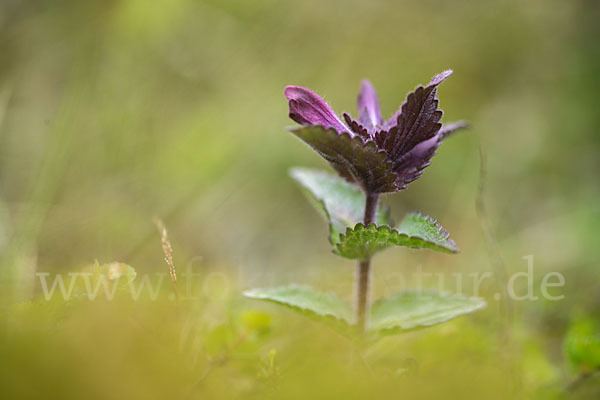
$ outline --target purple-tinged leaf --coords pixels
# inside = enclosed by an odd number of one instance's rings
[[[343,112],[343,116],[346,123],[350,128],[352,132],[357,134],[359,136],[365,141],[369,140],[373,140],[368,130],[357,121],[352,118],[349,114]]]
[[[385,150],[389,159],[392,163],[394,172],[399,176],[395,186],[402,188],[419,177],[438,147],[443,136],[438,133],[443,125],[439,122],[442,116],[442,111],[438,109],[437,86],[450,75],[452,71],[446,71],[434,77],[427,87],[420,86],[413,92],[409,94],[406,101],[401,108],[401,112],[397,117],[397,124],[387,131],[378,131],[375,135],[375,141],[378,147]]]
[[[392,171],[392,165],[386,158],[386,154],[378,149],[373,141],[364,141],[358,136],[351,137],[348,133],[339,133],[332,129],[325,129],[320,126],[306,126],[308,127],[292,128],[291,132],[308,144],[319,154],[329,162],[338,173],[349,181],[358,184],[365,192],[374,193],[394,192],[398,190],[395,184],[397,177]]]
[[[396,182],[398,186],[403,186],[404,189],[407,184],[419,178],[426,167],[430,165],[430,160],[441,143],[441,139],[439,135],[437,135],[429,139],[416,145],[413,149],[406,153],[399,159],[395,162],[394,169],[398,178]]]
[[[285,94],[289,101],[291,118],[306,128],[291,130],[325,158],[341,176],[358,185],[367,193],[378,193],[395,192],[406,188],[406,185],[419,177],[444,138],[457,130],[468,126],[463,121],[441,127],[442,111],[438,109],[437,86],[453,73],[449,70],[435,76],[426,87],[420,86],[409,95],[399,111],[390,121],[383,124],[379,104],[375,90],[367,80],[363,81],[358,99],[359,119],[355,120],[349,114],[343,113],[345,125],[321,98],[310,90],[295,86],[286,87]]]
[[[417,144],[429,139],[437,134],[441,127],[440,120],[442,116],[442,111],[438,110],[437,87],[442,81],[450,75],[451,71],[446,71],[433,78],[430,84],[426,87],[419,86],[416,90],[408,95],[406,102],[402,105],[400,114],[397,118],[397,124],[388,131],[379,131],[375,136],[375,140],[379,148],[385,149],[388,154],[389,159],[394,161],[399,159],[402,155],[410,150]]]
[[[403,111],[403,106],[401,106],[391,118],[384,122],[382,127],[385,132],[389,130],[398,124],[398,119],[401,115]],[[447,70],[435,76],[431,81],[428,86],[436,86],[440,84],[444,80],[454,72],[451,70]]]

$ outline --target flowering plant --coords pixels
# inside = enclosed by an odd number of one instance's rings
[[[410,213],[395,227],[390,217],[389,210],[378,203],[380,194],[396,192],[405,189],[409,183],[419,178],[444,139],[457,130],[466,127],[466,123],[460,122],[443,125],[440,121],[443,113],[438,107],[437,88],[453,72],[449,70],[434,77],[426,87],[420,86],[409,94],[400,109],[388,120],[382,119],[377,94],[369,81],[363,80],[358,98],[358,120],[344,112],[343,120],[337,116],[325,101],[311,90],[298,86],[287,86],[284,92],[289,104],[289,117],[302,126],[291,128],[291,132],[310,146],[331,165],[338,175],[301,168],[292,169],[291,175],[305,190],[329,223],[331,244],[336,255],[357,260],[357,282],[354,313],[347,303],[332,294],[322,294],[310,288],[296,285],[277,288],[247,290],[245,296],[282,304],[319,319],[333,321],[347,331],[351,325],[362,338],[367,334],[377,337],[387,333],[395,333],[436,324],[485,306],[484,300],[445,293],[406,291],[378,301],[369,307],[369,285],[372,255],[392,245],[414,248],[427,248],[448,253],[458,253],[457,245],[434,219],[420,213]]]

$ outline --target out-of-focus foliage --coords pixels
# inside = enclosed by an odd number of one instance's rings
[[[600,371],[600,325],[594,321],[589,319],[576,322],[568,331],[565,342],[565,349],[568,359],[576,370],[583,374],[589,374]]]
[[[370,326],[371,330],[384,334],[388,334],[406,331],[413,329],[428,327],[450,320],[461,315],[470,313],[484,307],[486,303],[480,299],[476,298],[429,291],[406,291],[377,301],[372,305]]]
[[[5,398],[373,398],[599,398],[598,377],[580,378],[581,370],[570,368],[563,346],[571,322],[583,314],[596,321],[600,307],[598,252],[600,221],[599,140],[600,3],[588,0],[401,1],[143,0],[2,0],[0,4],[0,397]],[[316,89],[337,110],[355,111],[354,99],[361,78],[368,77],[378,89],[385,118],[393,114],[408,91],[447,67],[456,71],[439,92],[445,120],[467,119],[473,127],[446,140],[421,178],[400,194],[381,198],[397,220],[413,209],[438,218],[461,246],[456,256],[394,248],[376,257],[372,298],[387,296],[418,283],[412,273],[423,270],[425,288],[438,289],[442,275],[444,290],[485,297],[487,309],[427,330],[387,337],[359,354],[353,344],[330,329],[287,311],[241,298],[243,289],[301,282],[324,292],[352,293],[354,262],[333,256],[323,238],[329,233],[288,175],[290,166],[301,165],[325,169],[328,165],[284,129],[290,123],[283,88],[292,83]],[[44,295],[41,272],[50,289],[58,272],[69,289],[69,273],[88,273],[93,260],[122,262],[135,268],[134,288],[164,280],[154,299],[147,289],[134,301],[129,284],[121,281],[112,302],[101,285],[93,302],[87,297],[84,276],[76,276],[72,298]],[[532,291],[537,300],[507,301],[504,288],[512,273],[527,271],[527,255],[533,255]],[[153,219],[160,216],[169,229],[178,275],[177,296],[172,289]],[[562,300],[546,300],[539,286],[548,272],[561,272],[566,285],[547,289]],[[480,145],[485,156],[485,182],[480,190]],[[514,285],[518,294],[526,294],[528,281],[519,277]],[[491,273],[475,290],[472,273]],[[475,209],[477,197],[485,203],[485,215]]]
[[[263,300],[286,306],[299,312],[319,320],[333,322],[342,326],[347,329],[349,324],[355,323],[352,310],[347,303],[333,294],[329,293],[320,293],[309,287],[303,286],[291,285],[273,288],[256,288],[245,291],[244,295],[249,298]]]

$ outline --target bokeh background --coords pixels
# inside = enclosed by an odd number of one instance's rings
[[[0,9],[0,306],[0,389],[9,399],[23,396],[111,398],[217,397],[358,398],[395,396],[462,398],[594,398],[600,390],[597,378],[564,390],[582,374],[565,356],[564,339],[574,323],[596,323],[600,307],[599,264],[600,189],[599,178],[600,3],[592,0],[399,1],[153,0],[1,0]],[[384,117],[393,114],[408,92],[449,67],[456,72],[438,90],[445,121],[468,120],[473,128],[446,141],[423,176],[399,194],[383,197],[398,221],[406,211],[419,210],[440,220],[462,250],[456,257],[397,248],[375,258],[374,297],[400,289],[397,273],[406,274],[408,287],[415,268],[446,275],[446,290],[456,290],[452,275],[491,271],[494,277],[482,283],[480,293],[490,304],[484,311],[432,329],[382,341],[363,358],[332,332],[288,311],[242,299],[239,293],[246,287],[298,282],[351,298],[354,264],[330,254],[326,225],[287,174],[296,165],[328,169],[326,163],[289,133],[284,86],[297,83],[321,93],[336,110],[354,113],[359,81],[367,76],[378,89]],[[199,300],[183,302],[178,312],[166,296],[155,302],[45,302],[36,272],[53,274],[80,271],[93,263],[124,262],[141,274],[166,271],[155,216],[166,223],[179,271],[191,268],[199,274],[194,288]],[[565,295],[564,300],[511,302],[493,299],[506,282],[504,275],[526,270],[528,255],[533,255],[536,293],[546,272],[562,272],[566,284],[552,293]],[[261,332],[248,339],[244,329],[258,320]]]

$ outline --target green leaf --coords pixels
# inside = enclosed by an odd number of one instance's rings
[[[388,298],[381,299],[374,303],[370,311],[370,317],[369,330],[383,334],[393,334],[439,324],[464,314],[470,313],[486,306],[484,299],[431,291],[406,291],[394,295]]]
[[[348,226],[354,226],[363,219],[365,206],[365,195],[357,185],[350,183],[340,177],[323,171],[303,168],[292,168],[290,174],[304,189],[316,208],[320,211],[329,223],[332,243],[337,243],[340,235]],[[390,216],[389,209],[379,205],[376,215],[376,224],[381,225],[393,225]]]
[[[401,246],[418,249],[427,248],[448,253],[454,253],[458,252],[456,245],[449,237],[448,233],[432,219],[419,213],[409,213],[397,228],[391,228],[387,226],[379,226],[372,224],[366,226],[360,222],[353,228],[347,228],[345,234],[340,234],[338,242],[334,242],[334,252],[343,257],[353,259],[367,259],[377,252],[383,250],[392,245]]]
[[[311,288],[306,286],[290,285],[290,286],[271,288],[257,288],[248,290],[243,293],[246,297],[267,301],[286,306],[305,315],[318,320],[332,322],[340,324],[346,327],[353,323],[353,313],[351,308],[347,303],[330,293],[320,293]]]
[[[399,235],[397,231],[387,226],[383,226],[377,227],[374,223],[366,227],[363,223],[359,223],[353,228],[347,228],[345,234],[340,235],[338,243],[334,243],[334,252],[343,257],[351,259],[367,259],[377,252],[383,250],[392,245],[403,245],[404,242],[408,242],[408,238]]]
[[[578,371],[579,373],[588,374],[600,369],[600,324],[591,319],[583,319],[573,324],[570,328],[565,340],[565,351],[570,362]]]
[[[396,192],[398,188],[395,183],[397,176],[392,170],[392,163],[388,160],[385,151],[378,149],[373,141],[364,142],[358,135],[351,137],[347,132],[339,133],[333,129],[326,129],[321,126],[304,126],[290,129],[291,132],[310,146],[320,155],[328,161],[336,171],[345,178],[360,185],[371,193]]]
[[[423,241],[415,246],[408,246],[415,248],[428,248],[442,252],[455,253],[459,251],[454,241],[449,238],[449,233],[440,226],[435,219],[417,212],[412,213],[408,213],[402,221],[396,228],[399,233],[416,239],[420,239]]]
[[[449,237],[448,233],[430,217],[417,213],[409,213],[396,229],[390,228],[393,224],[390,216],[389,209],[379,205],[376,214],[375,223],[365,227],[362,223],[365,205],[365,195],[357,185],[348,182],[342,178],[322,171],[303,168],[295,168],[290,171],[291,176],[303,187],[313,204],[322,214],[329,223],[330,229],[330,241],[333,246],[333,251],[340,256],[352,259],[366,259],[375,253],[393,245],[415,248],[427,248],[448,253],[454,253],[458,252],[456,245]]]

